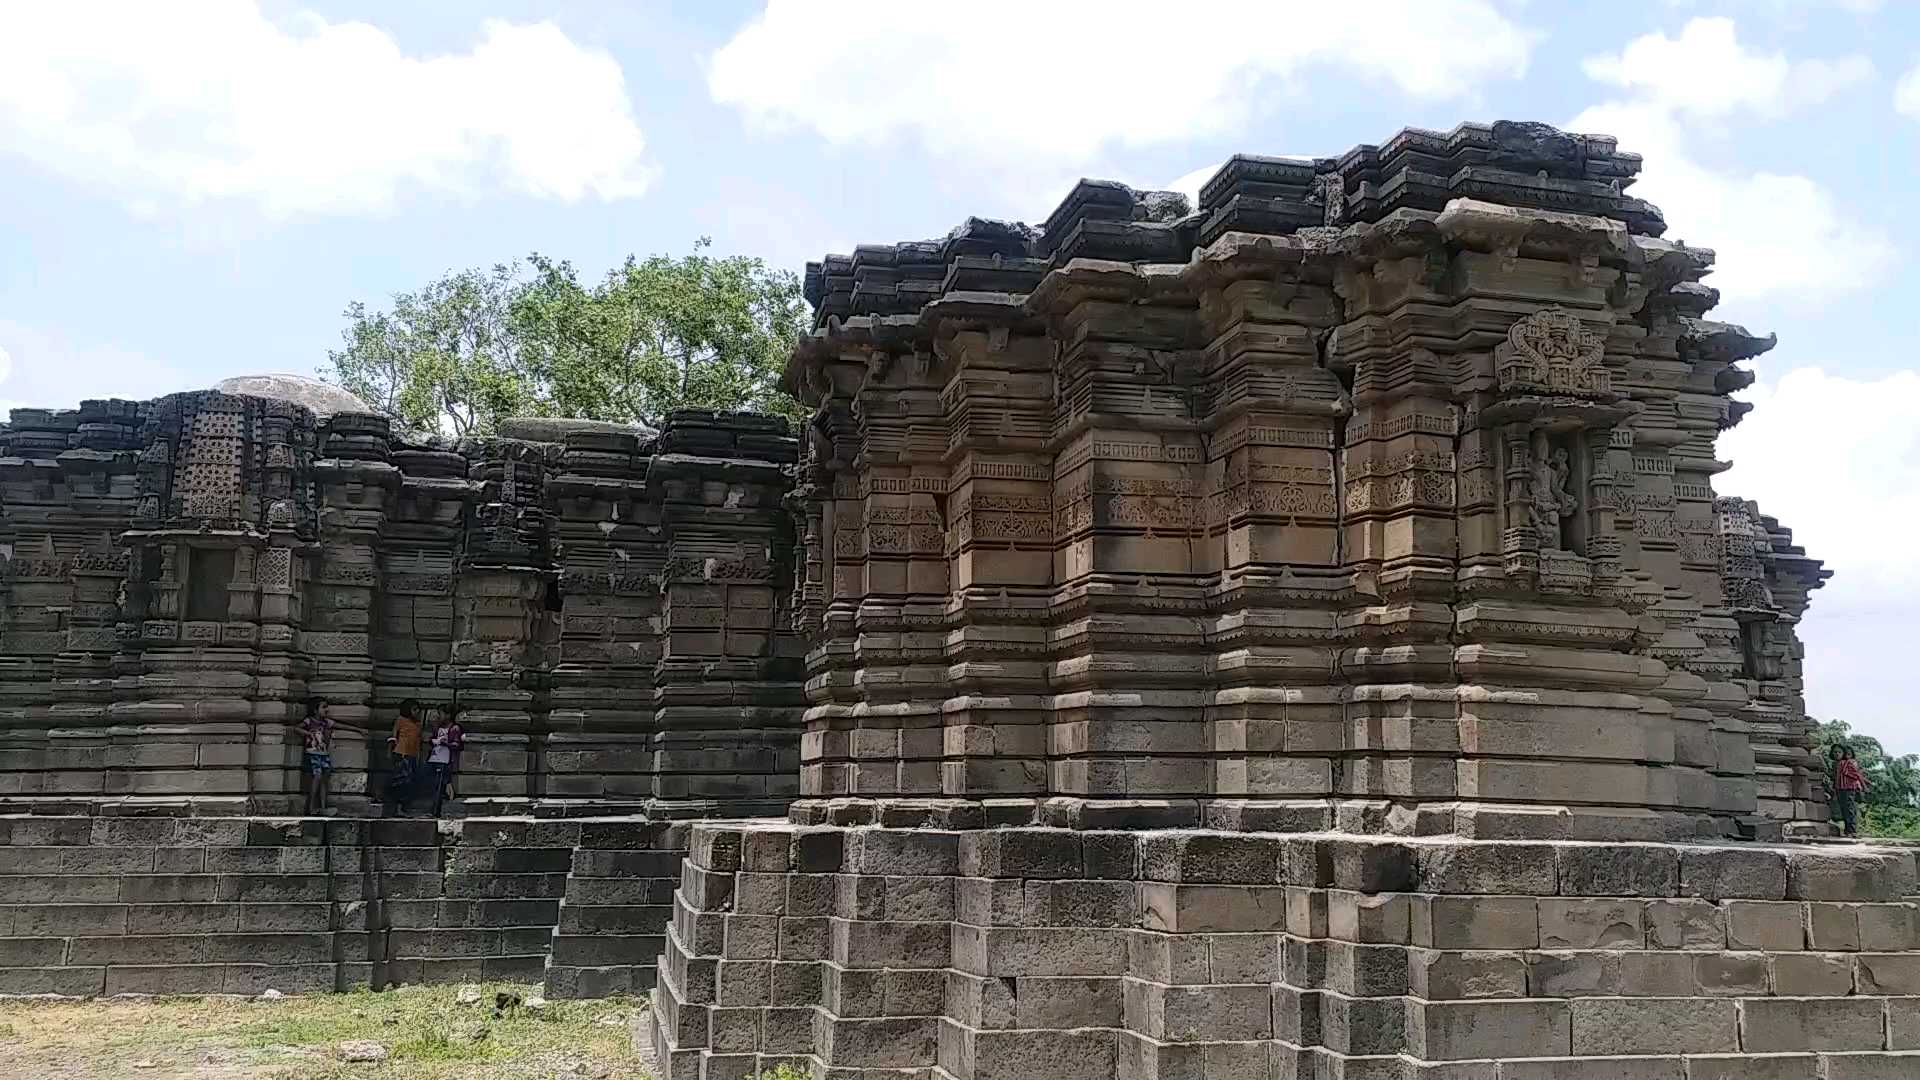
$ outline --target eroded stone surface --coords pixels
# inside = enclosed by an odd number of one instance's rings
[[[240,391],[180,393],[150,402],[91,401],[74,411],[17,410],[0,432],[0,801],[223,798],[232,813],[292,807],[299,789],[297,722],[308,700],[326,700],[335,719],[335,801],[350,808],[384,763],[384,740],[402,699],[465,709],[460,798],[525,808],[531,802],[675,814],[780,812],[797,789],[800,657],[787,610],[791,556],[781,499],[795,445],[781,419],[691,411],[672,414],[662,432],[580,421],[507,420],[496,438],[411,444],[363,407],[317,415],[308,387],[243,383]]]
[[[1824,794],[1801,697],[1797,620],[1826,573],[1751,503],[1713,491],[1715,437],[1747,408],[1729,397],[1773,339],[1710,319],[1712,252],[1663,241],[1658,210],[1624,193],[1640,166],[1610,138],[1502,123],[1399,135],[1332,160],[1232,158],[1187,216],[1115,183],[1082,182],[1038,230],[972,220],[939,241],[866,246],[808,267],[818,329],[794,351],[786,380],[814,411],[791,503],[805,558],[793,605],[810,645],[811,700],[796,821],[963,826],[1031,822],[1093,828],[1193,826],[1600,840],[1777,835],[1785,822],[1823,828]],[[1558,867],[1592,895],[1666,889],[1680,867],[1641,865],[1631,848]]]
[[[1016,827],[960,834],[960,859],[899,857],[950,834],[762,822],[693,824],[688,876],[666,936],[654,1025],[643,1031],[665,1080],[751,1072],[787,1060],[815,1070],[894,1068],[938,1080],[1069,1075],[1167,1080],[1194,1076],[1635,1077],[1739,1076],[1808,1075],[1899,1075],[1913,1064],[1920,996],[1920,953],[1864,953],[1849,945],[1814,946],[1807,935],[1828,907],[1886,926],[1913,915],[1915,904],[1886,874],[1856,874],[1833,900],[1769,902],[1665,896],[1585,896],[1588,880],[1537,878],[1544,896],[1485,895],[1471,874],[1420,880],[1414,892],[1368,890],[1383,865],[1460,866],[1477,841],[1455,837],[1401,838],[1174,831],[1117,834],[1097,866],[1084,861],[1081,832]],[[1698,892],[1738,893],[1751,865],[1700,846],[1540,843],[1548,861],[1590,858],[1602,847],[1637,865],[1690,859]],[[783,854],[795,884],[829,868],[820,860],[798,873],[800,850],[841,837],[834,904],[767,887]],[[1914,860],[1913,850],[1820,852],[1792,846],[1771,849],[1789,868],[1857,857],[1868,865]],[[1759,910],[1802,932],[1776,941],[1744,939],[1729,952],[1724,930]],[[950,907],[892,910],[886,896],[969,896]],[[1216,883],[1169,853],[1205,851],[1222,857]],[[741,869],[744,851],[761,851],[761,871]],[[1061,904],[1065,896],[1101,897],[1099,904]],[[825,939],[809,932],[825,911]],[[1222,1065],[1196,1074],[1193,1061]]]

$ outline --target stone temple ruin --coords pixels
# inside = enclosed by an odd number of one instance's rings
[[[1663,239],[1660,211],[1627,193],[1640,164],[1609,138],[1510,123],[1404,133],[1333,160],[1232,158],[1188,208],[1180,197],[1082,181],[1040,228],[972,219],[940,241],[868,247],[808,267],[817,321],[787,370],[812,419],[798,438],[758,417],[676,414],[657,435],[531,420],[452,448],[410,445],[354,407],[315,410],[262,387],[15,415],[0,460],[0,529],[11,548],[0,634],[0,830],[0,992],[293,988],[544,973],[551,994],[655,990],[637,1037],[663,1080],[732,1080],[787,1060],[825,1080],[1547,1080],[1877,1080],[1920,1075],[1920,895],[1913,849],[1834,845],[1803,697],[1796,624],[1827,573],[1752,503],[1714,492],[1715,438],[1746,410],[1731,398],[1771,340],[1710,318],[1712,252]],[[325,696],[373,748],[401,697],[455,698],[475,716],[462,820],[285,819],[296,756],[286,726],[307,698]]]

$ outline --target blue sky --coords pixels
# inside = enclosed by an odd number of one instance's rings
[[[1614,134],[1649,160],[1640,193],[1666,208],[1673,235],[1721,252],[1722,317],[1779,333],[1782,345],[1758,364],[1757,411],[1721,445],[1736,465],[1720,488],[1759,499],[1837,572],[1806,625],[1813,709],[1920,752],[1906,648],[1920,614],[1920,375],[1912,281],[1920,152],[1920,4],[1901,0],[1555,3],[1544,0],[1374,0],[1365,10],[1321,3],[1081,0],[758,3],[209,0],[177,4],[68,2],[0,6],[0,405],[72,405],[84,396],[150,396],[243,373],[319,369],[353,299],[375,303],[447,270],[545,252],[597,272],[630,252],[684,252],[697,237],[792,268],[855,243],[936,236],[969,214],[1041,219],[1081,174],[1152,187],[1196,183],[1230,153],[1330,155],[1410,125],[1445,128],[1463,120],[1530,119]]]

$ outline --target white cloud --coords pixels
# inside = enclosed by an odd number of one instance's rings
[[[1831,582],[1816,594],[1800,635],[1806,645],[1810,703],[1816,716],[1848,720],[1905,751],[1920,750],[1920,740],[1898,678],[1912,666],[1907,650],[1920,589],[1920,562],[1912,560],[1906,538],[1920,533],[1920,372],[1909,370],[1855,379],[1804,366],[1758,383],[1743,396],[1755,403],[1753,412],[1720,440],[1719,451],[1734,467],[1716,480],[1716,490],[1749,498],[1794,531],[1794,539],[1835,573]]]
[[[1849,292],[1875,282],[1894,262],[1895,249],[1881,230],[1849,218],[1829,190],[1807,176],[1713,168],[1697,159],[1689,147],[1699,136],[1716,133],[1742,112],[1769,116],[1826,98],[1860,75],[1864,59],[1791,61],[1783,56],[1761,56],[1742,49],[1729,19],[1690,20],[1677,40],[1656,33],[1637,38],[1616,55],[1590,58],[1585,67],[1595,78],[1634,90],[1632,97],[1587,108],[1569,124],[1573,130],[1617,135],[1623,149],[1644,155],[1644,170],[1632,193],[1660,205],[1669,224],[1668,236],[1712,247],[1719,256],[1710,283],[1737,301],[1786,296],[1805,298]]]
[[[67,178],[114,191],[136,210],[217,200],[254,202],[273,214],[380,212],[411,190],[467,197],[494,190],[561,200],[637,197],[653,178],[620,67],[608,54],[578,45],[551,23],[520,25],[489,19],[471,51],[452,55],[410,56],[383,29],[361,22],[331,22],[306,12],[276,24],[251,0],[207,0],[181,5],[115,0],[0,5],[0,154],[13,154]]]
[[[1871,79],[1875,69],[1866,56],[1790,61],[1783,53],[1763,54],[1748,51],[1738,42],[1734,21],[1727,18],[1697,18],[1689,21],[1676,39],[1657,32],[1631,41],[1619,55],[1590,57],[1583,66],[1590,77],[1635,92],[1640,99],[1695,118],[1720,117],[1745,108],[1763,114],[1779,114],[1797,106],[1821,103],[1846,87]]]
[[[1200,204],[1200,191],[1203,186],[1221,167],[1221,163],[1199,167],[1161,186],[1165,190],[1179,192],[1188,196],[1191,205],[1197,209]]]
[[[1364,19],[1339,6],[1275,4],[1267,0],[1218,0],[1177,6],[1133,0],[975,0],[959,3],[846,0],[833,4],[770,0],[765,11],[712,56],[709,79],[711,97],[775,129],[806,129],[838,144],[872,144],[898,138],[914,138],[936,153],[969,163],[1041,171],[1089,161],[1107,144],[1146,145],[1218,135],[1243,126],[1254,103],[1318,70],[1334,72],[1422,99],[1463,99],[1481,84],[1523,74],[1533,37],[1484,0],[1390,0],[1372,5]],[[1222,29],[1200,50],[1172,47],[1171,38],[1200,25]],[[1380,26],[1422,44],[1419,63],[1380,43]]]
[[[0,421],[12,407],[73,408],[86,398],[118,397],[138,400],[210,385],[218,379],[197,379],[176,367],[113,343],[76,341],[62,332],[0,318]]]
[[[1808,177],[1764,172],[1749,173],[1709,168],[1689,154],[1687,130],[1677,117],[1655,104],[1611,102],[1585,110],[1569,124],[1573,130],[1618,135],[1623,149],[1644,155],[1643,174],[1631,192],[1660,206],[1669,224],[1667,237],[1714,248],[1718,261],[1709,282],[1734,301],[1787,296],[1802,298],[1851,292],[1875,282],[1895,260],[1894,247],[1881,231],[1847,217],[1830,191]]]
[[[1920,118],[1920,64],[1917,64],[1903,76],[1896,85],[1894,103],[1897,112],[1910,117]]]
[[[1835,8],[1854,15],[1869,15],[1879,12],[1885,0],[1741,0],[1742,11],[1769,10],[1777,17],[1793,16],[1826,8]],[[1689,8],[1698,6],[1698,0],[1666,0],[1668,7]]]

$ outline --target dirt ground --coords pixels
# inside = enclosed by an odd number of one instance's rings
[[[0,1078],[27,1080],[458,1080],[644,1080],[647,1064],[631,1050],[628,1022],[646,1005],[640,1000],[562,1001],[495,1008],[498,993],[536,1001],[536,986],[407,987],[393,991],[289,996],[280,999],[204,997],[78,1001],[0,1000]],[[382,1060],[360,1063],[346,1058],[376,1053]]]

